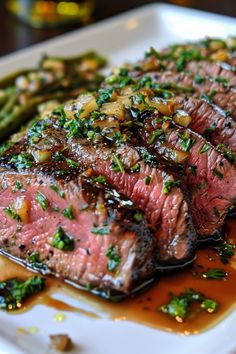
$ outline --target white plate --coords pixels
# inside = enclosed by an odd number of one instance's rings
[[[71,313],[67,313],[65,321],[59,322],[53,321],[53,317],[57,311],[41,305],[39,305],[26,313],[14,316],[0,311],[0,354],[48,354],[48,334],[68,332],[78,347],[73,353],[88,354],[141,354],[145,353],[152,354],[236,354],[235,336],[236,318],[236,311],[215,327],[203,334],[192,336],[182,336],[163,332],[125,321],[115,322],[108,319],[95,320]],[[236,35],[236,20],[222,16],[161,4],[156,4],[143,7],[125,14],[57,38],[5,57],[0,60],[0,76],[20,67],[29,67],[35,64],[42,53],[48,53],[58,55],[72,55],[88,49],[95,49],[107,56],[112,64],[116,64],[142,57],[144,51],[151,46],[161,47],[172,42],[197,39],[207,35],[224,37],[228,35]],[[22,327],[28,330],[31,326],[35,326],[40,330],[34,334],[23,335],[18,333],[17,328]],[[64,297],[63,301],[80,306],[85,306],[77,301]]]

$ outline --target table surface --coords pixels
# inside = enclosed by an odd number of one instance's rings
[[[47,39],[52,38],[66,32],[70,31],[79,27],[78,24],[72,25],[65,27],[50,29],[33,29],[24,24],[4,9],[3,1],[1,0],[0,5],[1,22],[0,29],[0,56],[1,56]],[[236,17],[236,0],[172,0],[168,1],[162,0],[162,2],[170,3],[180,5],[184,5],[189,7]],[[98,21],[128,10],[146,4],[155,2],[157,1],[133,0],[121,0],[117,1],[105,0],[97,0],[97,5],[93,17],[93,23]]]

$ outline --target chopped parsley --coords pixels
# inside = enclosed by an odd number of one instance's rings
[[[0,158],[4,153],[8,148],[9,148],[11,144],[8,142],[5,143],[0,146]]]
[[[125,170],[122,163],[119,158],[116,154],[113,154],[112,157],[113,160],[112,165],[112,171],[119,172],[120,172],[124,173],[125,171]]]
[[[95,227],[95,226],[91,228],[91,233],[95,234],[96,235],[108,235],[110,234],[110,230],[109,226],[99,227]]]
[[[225,177],[224,176],[220,171],[215,168],[212,170],[215,175],[216,175],[219,180],[221,180]]]
[[[220,83],[224,85],[226,85],[230,82],[229,81],[227,78],[220,76],[216,76],[218,77],[213,77],[213,80],[218,83]]]
[[[134,219],[138,222],[142,220],[143,216],[142,213],[138,212],[137,211],[134,215]]]
[[[33,251],[27,258],[28,262],[29,262],[31,267],[36,270],[38,270],[44,273],[49,273],[49,270],[46,264],[45,264],[40,261],[40,257],[39,253],[34,253]]]
[[[106,178],[104,176],[100,175],[96,177],[95,176],[94,181],[98,183],[103,184],[106,182]]]
[[[220,257],[222,263],[226,264],[229,263],[229,259],[235,255],[235,245],[229,242],[224,241],[224,242],[221,243],[217,245],[213,246],[211,246],[211,248],[217,251]]]
[[[78,169],[80,167],[79,163],[76,162],[72,160],[67,158],[66,161],[67,165],[71,168],[74,169]]]
[[[195,142],[195,138],[192,138],[189,133],[189,131],[188,133],[187,131],[182,134],[181,132],[177,132],[177,136],[181,139],[180,144],[181,147],[183,151],[188,152],[189,152],[191,148]]]
[[[40,292],[44,289],[45,283],[45,279],[38,277],[34,277],[28,279],[25,281],[15,278],[0,283],[0,308],[6,310],[10,311],[11,310],[15,310],[21,308],[24,301],[31,296]]]
[[[11,219],[19,221],[19,222],[22,221],[21,218],[12,207],[8,206],[10,207],[6,207],[3,209],[4,211]]]
[[[51,186],[50,184],[50,188],[58,194],[61,198],[65,198],[65,192],[59,189],[56,184],[52,184]]]
[[[212,313],[216,310],[218,306],[217,302],[211,299],[206,298],[202,293],[194,291],[193,289],[188,289],[179,295],[170,294],[171,300],[167,304],[163,305],[159,308],[160,311],[167,314],[171,317],[175,318],[179,322],[183,322],[187,318],[192,315],[191,310],[191,305],[195,303],[199,303],[201,308],[207,312]]]
[[[139,163],[137,163],[130,168],[131,172],[139,172],[140,171],[140,167]]]
[[[204,144],[201,148],[200,150],[200,154],[202,154],[206,152],[210,149],[210,146],[208,144]]]
[[[70,220],[73,220],[74,218],[73,212],[73,208],[74,207],[70,206],[69,207],[62,210],[62,212],[61,212],[64,217]]]
[[[111,99],[113,92],[114,89],[113,88],[109,88],[105,89],[106,88],[101,88],[100,90],[99,88],[97,102],[98,106],[100,106],[105,103],[107,102]]]
[[[218,268],[212,268],[205,271],[201,274],[202,278],[207,279],[222,280],[226,279],[227,275],[228,275],[226,271],[222,269]]]
[[[204,93],[199,97],[208,103],[208,104],[212,104],[213,102],[212,98],[214,97],[217,92],[217,91],[214,90],[212,91],[208,94]]]
[[[236,157],[232,150],[224,144],[219,144],[217,147],[218,150],[223,153],[223,154],[229,161],[233,163],[235,161]]]
[[[73,251],[75,247],[75,244],[74,239],[67,235],[63,229],[59,226],[56,231],[56,232],[53,236],[53,238],[51,244],[54,247],[61,250],[66,251]]]
[[[220,214],[219,209],[218,211],[217,207],[213,207],[213,212],[216,217],[216,218],[220,218],[221,215]]]
[[[22,190],[23,189],[23,185],[21,181],[17,180],[16,179],[15,186],[17,190]]]
[[[204,181],[202,181],[198,184],[197,188],[200,190],[204,189],[206,186],[206,182]]]
[[[11,158],[10,163],[13,163],[18,170],[27,169],[31,168],[32,164],[32,156],[26,153],[22,154],[16,155]]]
[[[163,129],[158,129],[154,131],[150,134],[150,135],[147,141],[147,142],[149,145],[154,143],[156,139],[157,139],[162,142],[166,141],[165,140],[165,135]]]
[[[164,186],[162,190],[163,194],[167,194],[171,192],[169,191],[171,191],[173,187],[179,187],[180,185],[180,181],[178,181],[180,180],[176,181],[169,180],[164,182]]]
[[[146,176],[145,179],[145,183],[146,185],[150,185],[152,177],[151,179],[151,176]]]
[[[119,265],[121,261],[121,257],[119,255],[115,246],[114,245],[110,245],[106,252],[106,257],[108,258],[107,269],[112,272],[114,272],[117,268]]]
[[[44,195],[44,194],[39,191],[38,191],[36,195],[35,200],[40,204],[41,208],[45,211],[47,208],[49,203],[47,199]]]
[[[204,83],[206,79],[203,77],[199,75],[196,75],[194,78],[194,83],[199,84],[200,84]]]

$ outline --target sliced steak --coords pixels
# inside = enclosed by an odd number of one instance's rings
[[[205,135],[210,142],[215,146],[222,144],[227,148],[231,149],[234,154],[236,153],[236,124],[230,116],[226,117],[222,114],[218,112],[210,105],[206,102],[202,100],[193,98],[178,97],[176,102],[179,102],[179,108],[185,111],[190,115],[191,119],[189,126],[190,129],[202,135]],[[232,159],[234,160],[233,154]]]
[[[158,257],[157,261],[161,264],[174,264],[183,263],[192,258],[196,235],[192,225],[187,203],[184,195],[181,189],[178,185],[166,193],[164,189],[166,183],[174,182],[175,177],[164,169],[158,166],[155,158],[155,166],[152,166],[152,162],[151,157],[145,156],[146,152],[144,151],[139,152],[135,147],[131,146],[124,142],[119,142],[119,145],[105,141],[95,143],[80,137],[68,137],[65,130],[57,125],[57,119],[52,118],[38,123],[38,128],[44,127],[41,139],[37,135],[32,139],[32,130],[29,131],[27,139],[23,138],[23,140],[5,152],[5,156],[14,155],[20,151],[23,155],[30,152],[37,157],[41,150],[46,151],[51,150],[55,152],[47,162],[44,168],[45,173],[52,175],[59,176],[68,168],[66,161],[74,161],[79,165],[82,170],[104,176],[107,182],[119,192],[125,195],[130,199],[144,212],[151,227],[155,229],[155,237],[158,253]],[[95,121],[96,125],[104,122],[101,114],[101,121],[97,117]],[[54,166],[53,158],[61,159]],[[42,163],[37,163],[38,168],[42,168]],[[88,124],[88,120],[80,121],[84,124]],[[146,182],[146,178],[151,179],[149,184]],[[7,167],[10,161],[5,161]],[[107,133],[107,123],[105,127]],[[81,137],[81,129],[79,133]]]
[[[185,162],[184,169],[186,176],[186,182],[191,195],[191,209],[193,221],[199,237],[204,238],[213,235],[217,235],[218,231],[223,224],[226,215],[228,211],[236,203],[236,175],[234,166],[227,160],[209,143],[202,137],[188,129],[183,128],[170,121],[163,121],[156,119],[159,117],[150,113],[149,118],[147,113],[145,113],[144,127],[136,130],[146,147],[151,153],[155,153],[169,161],[173,161],[176,166],[176,154],[180,151],[187,153],[186,159],[181,162]],[[142,121],[142,113],[140,118]]]
[[[188,206],[182,191],[175,182],[173,175],[160,168],[153,167],[143,161],[143,158],[152,163],[151,158],[144,148],[139,151],[133,147],[126,145],[121,146],[115,150],[107,149],[103,147],[84,146],[74,141],[73,146],[74,156],[81,165],[92,168],[95,173],[100,174],[106,177],[107,182],[131,199],[140,209],[144,211],[148,221],[156,230],[155,234],[160,262],[175,263],[182,262],[192,257],[192,251],[195,240],[195,233],[191,225],[191,221],[189,215]],[[113,171],[114,155],[118,156],[126,171]],[[164,189],[166,184],[173,183],[173,188],[166,193]],[[130,166],[138,166],[138,172],[131,171]],[[150,180],[147,184],[147,179]]]
[[[130,201],[107,187],[102,187],[81,176],[71,178],[66,181],[62,178],[56,179],[39,171],[26,170],[20,172],[9,169],[0,169],[0,251],[13,257],[36,270],[49,272],[59,277],[107,296],[111,293],[129,293],[156,273],[156,258],[153,237],[144,219],[137,221],[136,214],[140,212],[135,209]]]

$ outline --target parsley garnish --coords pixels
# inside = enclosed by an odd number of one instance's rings
[[[124,173],[125,171],[125,170],[122,163],[119,158],[116,154],[113,154],[112,157],[113,161],[112,166],[112,170],[116,172],[120,172]]]
[[[70,206],[67,208],[63,209],[61,213],[62,213],[62,215],[70,220],[73,220],[74,218],[73,212],[73,208],[74,207]]]
[[[97,100],[97,104],[100,106],[104,103],[108,102],[111,98],[113,93],[113,91],[115,89],[111,88],[105,89],[101,88],[103,89],[99,89],[98,94],[99,94]]]
[[[177,132],[177,136],[181,139],[180,145],[183,151],[189,152],[191,148],[195,142],[195,138],[192,138],[189,133],[189,131],[188,133],[187,131],[182,134],[181,132]]]
[[[48,205],[49,204],[47,199],[44,195],[44,194],[38,191],[36,195],[35,200],[40,204],[41,208],[45,211],[47,209]]]
[[[233,163],[234,162],[236,158],[235,155],[231,149],[229,148],[224,144],[219,144],[217,147],[218,151],[219,149],[223,154],[229,161]]]
[[[229,258],[233,257],[235,253],[235,245],[232,244],[232,243],[224,241],[224,242],[221,243],[217,245],[210,247],[217,251],[220,257],[222,263],[226,264],[229,263]]]
[[[156,139],[157,139],[162,142],[166,141],[165,140],[165,135],[163,129],[158,129],[154,131],[150,134],[150,135],[147,141],[147,142],[149,145],[154,143]]]
[[[106,253],[107,258],[109,259],[107,265],[107,269],[112,272],[114,272],[117,268],[119,265],[121,261],[121,257],[119,255],[115,246],[114,245],[110,245]]]
[[[180,181],[178,181],[180,180],[176,181],[169,180],[164,182],[164,186],[162,190],[162,193],[167,194],[171,191],[173,187],[179,187],[180,185]]]
[[[206,152],[210,149],[210,146],[208,144],[204,144],[201,148],[200,150],[200,154],[202,154]]]
[[[198,184],[197,188],[200,190],[204,189],[206,186],[206,182],[204,181],[202,181]]]
[[[56,248],[65,251],[73,251],[75,247],[75,244],[74,239],[67,235],[62,228],[63,227],[58,227],[56,232],[53,236],[53,241],[52,239],[51,245]]]
[[[216,175],[218,179],[222,180],[224,177],[224,176],[220,171],[215,168],[212,170],[215,175]]]
[[[146,176],[145,179],[145,183],[146,185],[150,185],[151,181],[151,177],[150,176]]]
[[[171,317],[175,318],[179,322],[183,322],[183,320],[187,318],[191,314],[190,307],[193,303],[200,303],[200,307],[206,311],[210,313],[214,312],[218,306],[217,302],[211,299],[206,298],[202,293],[194,291],[193,289],[189,289],[177,296],[171,293],[171,300],[166,304],[160,307],[159,310],[167,314]]]
[[[227,276],[228,275],[226,271],[222,269],[218,268],[213,268],[211,269],[207,269],[209,270],[205,271],[201,274],[202,278],[207,279],[224,280]]]
[[[3,209],[6,214],[12,219],[19,221],[19,222],[22,221],[20,216],[16,213],[17,212],[13,210],[13,207],[12,209],[9,205],[9,207],[6,207]]]
[[[61,198],[65,198],[65,192],[59,189],[56,184],[52,184],[51,186],[50,184],[50,188],[56,192]]]
[[[100,175],[94,178],[94,180],[95,182],[103,184],[106,182],[106,178],[104,176]]]
[[[13,163],[17,169],[21,170],[23,169],[27,169],[31,168],[32,164],[32,156],[26,153],[22,154],[16,155],[11,158],[10,163]]]
[[[2,282],[0,282],[0,308],[6,310],[12,310],[19,309],[24,301],[29,297],[33,295],[38,293],[44,289],[45,283],[45,279],[38,277],[34,277],[24,281],[16,278]]]
[[[66,161],[67,164],[70,168],[77,169],[80,167],[79,163],[76,162],[72,160],[67,158]]]

